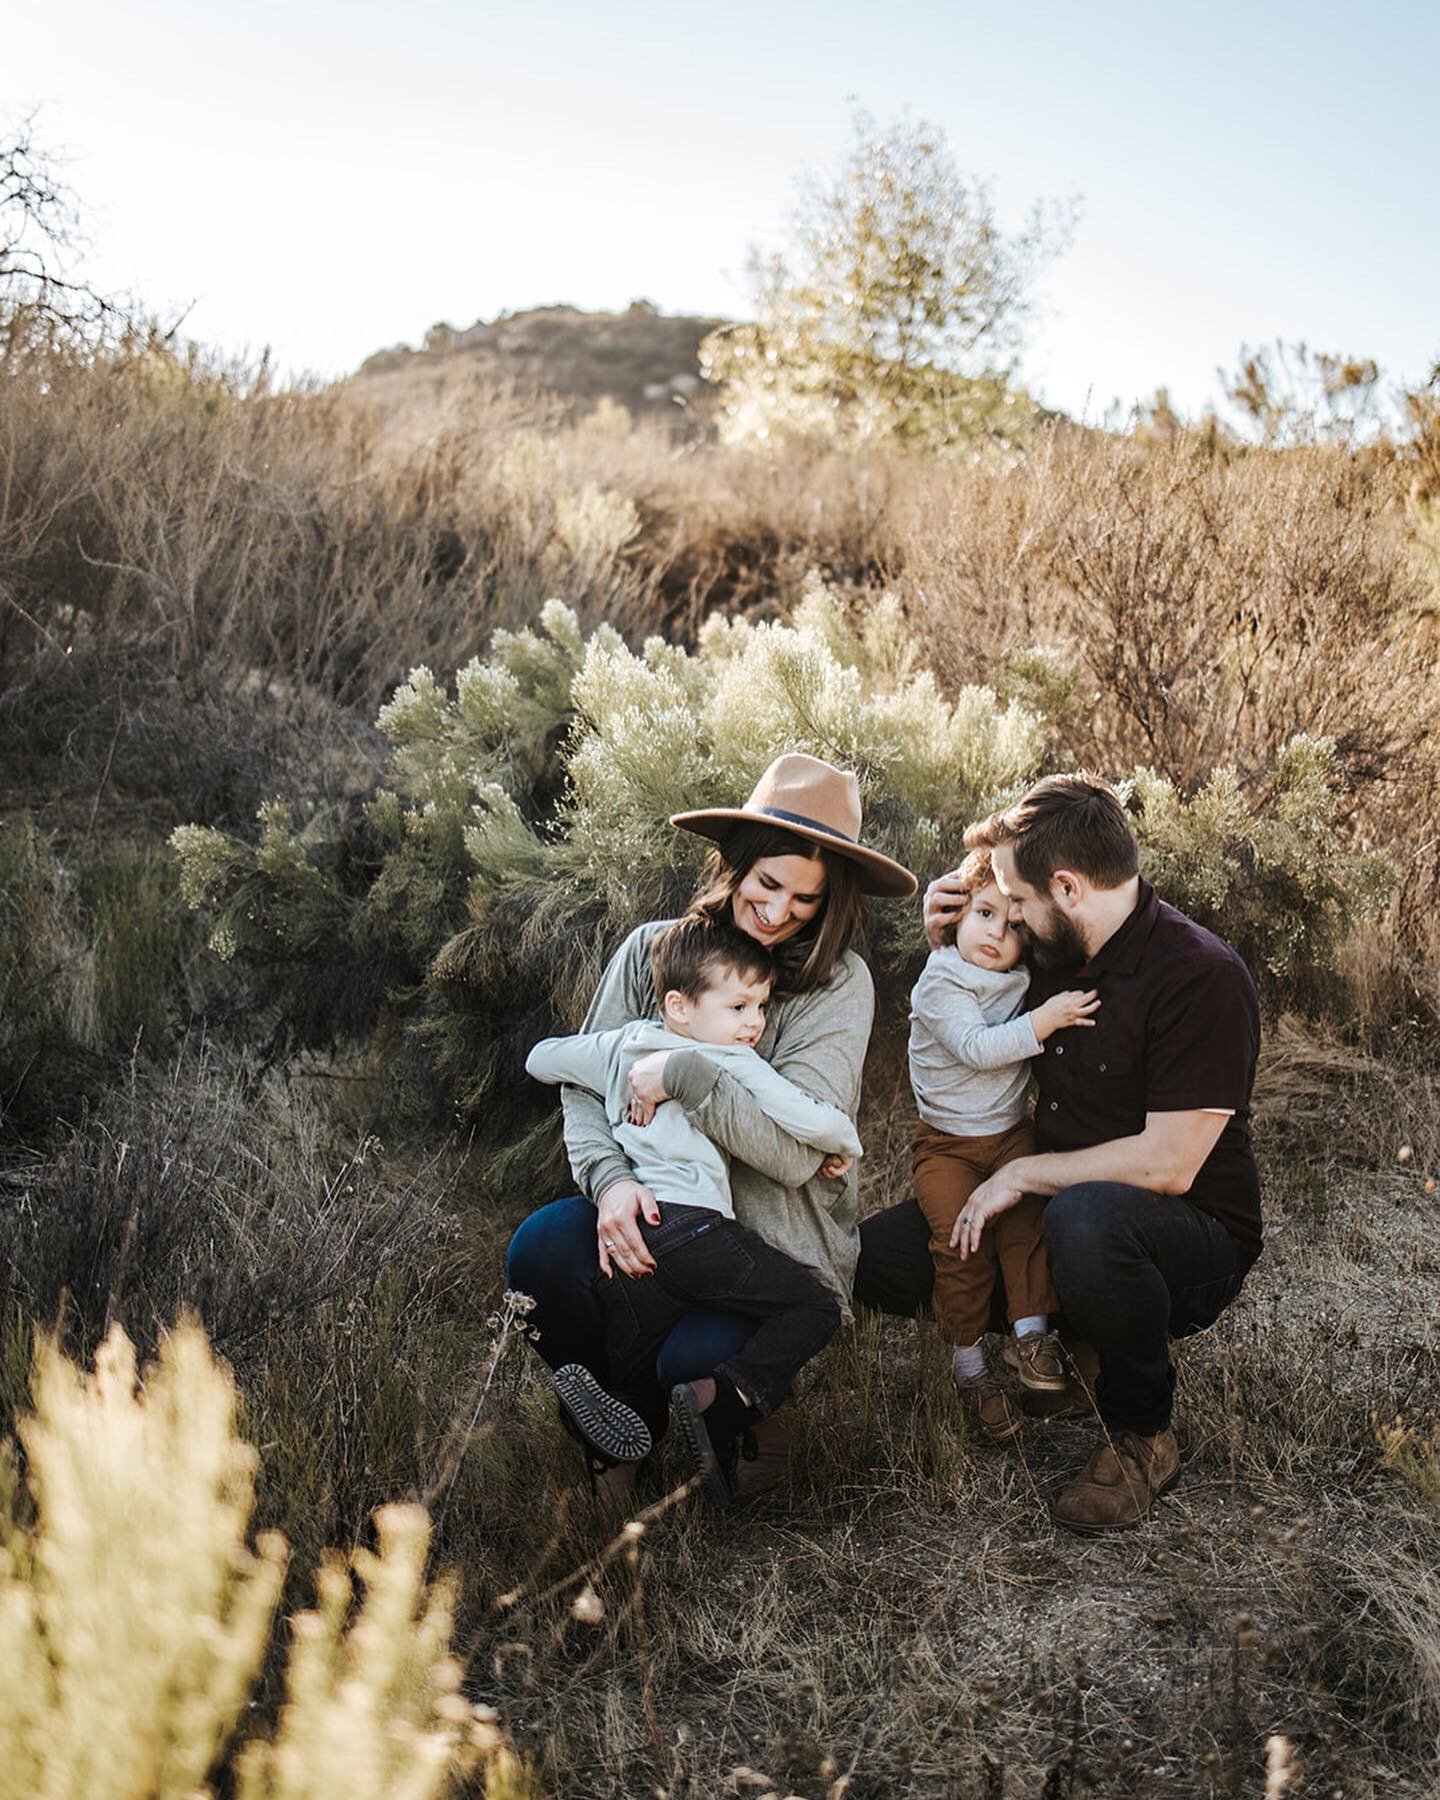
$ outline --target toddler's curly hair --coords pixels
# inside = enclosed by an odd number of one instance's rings
[[[992,852],[989,846],[981,846],[968,851],[958,868],[957,874],[967,906],[971,896],[994,881]],[[944,943],[954,944],[959,918],[964,916],[962,911],[954,923],[945,928]]]

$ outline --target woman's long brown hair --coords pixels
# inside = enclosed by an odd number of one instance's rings
[[[733,919],[733,899],[741,882],[758,860],[781,856],[819,857],[826,869],[825,893],[820,911],[794,936],[770,950],[780,971],[776,991],[798,995],[828,983],[845,951],[862,943],[866,920],[865,904],[853,863],[823,846],[772,825],[737,823],[709,852],[690,911],[726,921]]]

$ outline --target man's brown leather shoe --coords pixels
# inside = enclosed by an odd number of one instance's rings
[[[1150,1437],[1123,1430],[1098,1446],[1083,1472],[1062,1491],[1051,1506],[1055,1522],[1077,1532],[1094,1533],[1134,1527],[1149,1509],[1155,1499],[1175,1484],[1182,1463],[1173,1431],[1167,1430]]]

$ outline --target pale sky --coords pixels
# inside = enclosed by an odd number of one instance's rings
[[[253,0],[241,10],[204,0],[9,0],[0,68],[0,121],[38,107],[37,138],[68,153],[67,175],[90,217],[89,277],[164,310],[191,304],[188,334],[236,354],[269,346],[281,370],[342,375],[382,345],[419,342],[428,327],[556,301],[613,310],[642,295],[667,310],[743,316],[746,245],[776,242],[799,170],[831,168],[847,143],[852,97],[882,120],[908,110],[945,128],[961,169],[992,179],[1002,217],[1018,225],[1032,199],[1079,195],[1084,206],[1072,248],[1049,274],[1021,372],[1043,399],[1092,420],[1163,385],[1191,412],[1218,394],[1216,365],[1234,366],[1240,344],[1303,339],[1316,349],[1374,356],[1391,376],[1420,381],[1440,354],[1440,167],[1434,148],[1440,13],[1433,0],[1372,0],[1371,5],[1218,0],[1193,8],[1106,0],[916,1],[890,10],[852,0],[731,0],[731,4],[482,0]]]

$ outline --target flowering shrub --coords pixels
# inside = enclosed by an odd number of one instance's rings
[[[1053,754],[1054,728],[1035,703],[1072,704],[1076,675],[1056,649],[1019,654],[1000,672],[1010,697],[976,684],[947,697],[917,659],[898,601],[882,595],[858,619],[814,576],[789,624],[711,617],[692,652],[653,636],[635,651],[605,625],[586,638],[570,609],[551,600],[534,630],[496,633],[489,656],[460,671],[453,692],[416,668],[378,717],[393,746],[385,786],[355,819],[294,822],[278,807],[264,809],[258,847],[189,826],[173,834],[187,897],[212,918],[212,945],[242,962],[303,1037],[356,1031],[385,1013],[404,1017],[418,1066],[468,1115],[526,1087],[519,1073],[525,1049],[557,1021],[578,1024],[608,953],[634,923],[679,909],[693,887],[705,845],[668,825],[672,812],[742,800],[775,754],[799,749],[856,770],[864,793],[866,839],[926,877],[957,859],[964,825],[1022,790]],[[1277,974],[1330,945],[1337,930],[1381,892],[1378,868],[1316,847],[1335,819],[1333,755],[1327,743],[1298,739],[1277,765],[1263,806],[1223,770],[1189,803],[1144,770],[1132,782],[1138,830],[1165,895],[1220,928]],[[922,952],[919,905],[874,907],[871,960],[905,980]],[[299,959],[313,975],[297,998],[285,969]]]

